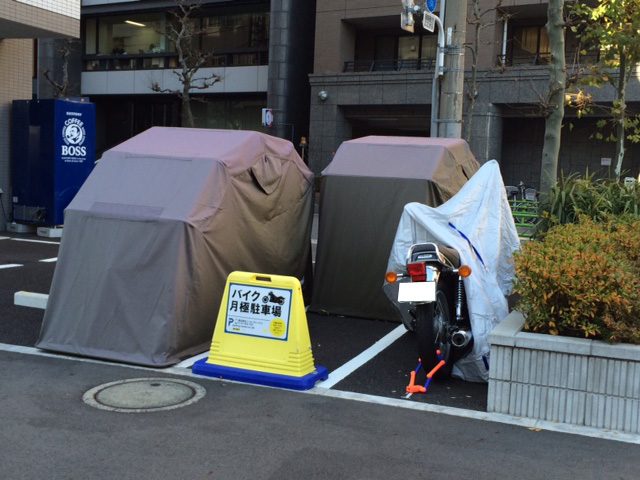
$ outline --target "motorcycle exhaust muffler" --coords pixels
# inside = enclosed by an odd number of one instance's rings
[[[451,344],[458,348],[463,348],[468,345],[472,338],[472,333],[469,331],[460,329],[452,333],[451,338]]]

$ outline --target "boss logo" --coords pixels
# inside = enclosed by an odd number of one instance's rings
[[[84,146],[78,147],[74,146],[64,145],[60,148],[62,148],[62,155],[67,156],[86,156],[86,147]]]
[[[86,136],[86,134],[83,122],[77,118],[68,118],[64,123],[62,130],[62,137],[65,144],[61,148],[61,154],[64,156],[86,156],[86,146],[83,146]]]

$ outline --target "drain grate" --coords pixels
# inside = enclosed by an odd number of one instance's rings
[[[170,410],[183,407],[197,402],[206,394],[206,390],[198,384],[184,380],[160,378],[139,378],[112,382],[97,386],[87,391],[83,396],[83,401],[93,407],[110,411],[130,413],[141,413]]]

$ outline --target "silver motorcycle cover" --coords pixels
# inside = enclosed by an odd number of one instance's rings
[[[491,160],[483,165],[453,197],[439,207],[431,207],[418,203],[409,203],[404,208],[391,250],[387,271],[402,271],[405,267],[407,251],[412,244],[426,241],[437,242],[456,248],[460,252],[461,263],[471,266],[473,274],[465,280],[465,288],[474,340],[473,350],[453,366],[453,376],[469,381],[484,382],[488,381],[489,353],[488,335],[495,326],[509,314],[506,296],[510,294],[514,277],[513,253],[521,247],[497,161]]]

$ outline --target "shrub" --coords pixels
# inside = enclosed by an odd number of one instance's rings
[[[537,235],[542,236],[546,230],[557,224],[576,223],[580,217],[585,216],[599,222],[606,222],[620,216],[629,215],[640,219],[640,186],[629,188],[624,186],[622,182],[611,179],[597,179],[591,174],[587,173],[583,176],[573,174],[566,177],[561,176],[556,185],[551,191],[546,199],[540,206],[542,222],[538,226]]]
[[[525,329],[534,332],[607,340],[613,342],[640,343],[640,220],[633,218],[597,223],[583,216],[577,224],[558,225],[548,231],[543,241],[531,241],[524,244],[522,250],[515,255],[516,279],[514,291],[520,297],[518,307],[526,316]]]

